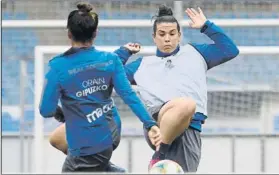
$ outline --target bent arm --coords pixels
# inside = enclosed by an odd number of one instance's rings
[[[213,23],[208,20],[207,20],[204,26],[202,27],[201,32],[205,34],[211,39],[214,41],[214,44],[191,44],[204,58],[207,64],[208,68],[209,69],[226,62],[236,57],[239,53],[239,51],[237,47],[230,37],[226,35],[222,29]]]
[[[125,65],[128,59],[131,57],[132,53],[133,52],[131,52],[126,48],[123,46],[121,46],[121,47],[113,52],[116,54],[117,54],[121,61],[123,65]]]
[[[128,79],[132,84],[136,84],[135,79],[134,81],[134,76],[140,65],[143,58],[141,57],[132,62],[127,64],[127,65],[124,66],[125,72]]]
[[[116,92],[123,100],[132,110],[137,116],[141,121],[144,124],[145,128],[150,128],[155,125],[156,125],[156,123],[151,117],[140,100],[136,94],[133,90],[128,80],[124,70],[123,66],[118,58],[116,58],[115,61],[115,70],[114,74],[112,78],[113,84]]]
[[[41,98],[40,107],[39,106],[40,113],[44,118],[52,117],[55,115],[60,95],[60,87],[58,81],[58,77],[57,72],[53,69],[55,68],[50,67],[50,69],[48,73],[46,74],[45,79],[44,87]]]

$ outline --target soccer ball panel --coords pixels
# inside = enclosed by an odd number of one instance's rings
[[[153,165],[151,169],[149,170],[149,174],[184,174],[184,172],[180,165],[177,163],[171,160],[163,160],[161,161],[160,161]]]

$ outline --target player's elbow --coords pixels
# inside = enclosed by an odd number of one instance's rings
[[[240,52],[237,46],[234,46],[231,52],[231,56],[234,58],[238,56]]]
[[[39,107],[39,111],[42,117],[47,118],[53,117],[55,115],[56,111],[56,109],[57,105],[55,105],[46,101],[42,100],[40,103]]]
[[[240,51],[239,51],[238,47],[234,44],[228,49],[227,53],[227,57],[231,59],[237,57],[238,56]]]
[[[40,107],[40,115],[41,113],[42,117],[47,118],[53,117],[55,112],[50,111],[47,109],[43,107]]]

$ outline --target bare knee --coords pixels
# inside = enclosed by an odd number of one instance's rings
[[[185,121],[190,122],[195,112],[196,108],[196,103],[193,99],[185,97],[181,98],[177,98],[170,101],[164,106],[160,112],[160,116],[161,115],[171,109],[171,110],[175,111],[175,112],[177,115],[176,119],[181,121],[182,122],[183,122]]]
[[[61,125],[52,132],[49,138],[49,142],[52,146],[61,151],[65,154],[67,154],[67,144],[65,132],[65,126]]]
[[[178,98],[170,101],[163,106],[159,113],[158,120],[162,135],[162,142],[168,144],[172,142],[175,138],[185,131],[189,126],[196,109],[196,105],[195,101],[190,98]]]
[[[196,103],[193,99],[189,98],[179,98],[176,103],[176,107],[178,111],[179,110],[183,116],[186,115],[191,115],[191,116],[195,113],[196,107]]]
[[[59,143],[59,140],[56,135],[56,134],[55,130],[54,133],[53,131],[49,137],[49,142],[52,146],[56,148]]]

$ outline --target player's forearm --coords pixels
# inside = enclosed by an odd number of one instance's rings
[[[120,86],[116,85],[115,88],[116,91],[124,102],[124,103],[128,105],[134,113],[140,120],[144,125],[145,128],[149,128],[152,126],[156,125],[156,123],[150,116],[146,110],[143,104],[135,93],[130,85],[127,80],[118,81],[120,85],[121,83],[121,88],[117,88],[120,87]]]
[[[124,66],[125,72],[128,79],[132,84],[134,83],[135,85],[134,76],[134,75],[138,69],[141,63],[142,59],[142,57],[139,58],[132,62],[127,64],[127,65]]]
[[[131,52],[126,48],[122,46],[120,48],[114,51],[114,53],[116,53],[120,59],[123,65],[126,64],[126,63],[132,54],[132,52]]]
[[[208,37],[214,41],[215,46],[221,50],[222,52],[218,54],[222,54],[221,58],[222,57],[224,59],[229,59],[237,56],[239,52],[239,51],[236,45],[229,36],[227,36],[221,28],[217,26],[213,23],[207,20],[204,26],[201,30],[201,32],[202,32],[208,36]]]
[[[55,115],[57,107],[58,107],[59,92],[55,84],[57,84],[50,81],[46,81],[44,89],[42,93],[42,95],[39,110],[40,110],[40,114],[45,118],[53,117]]]
[[[52,117],[55,115],[57,106],[58,105],[58,101],[60,97],[60,86],[58,82],[59,82],[58,73],[55,69],[53,64],[54,60],[53,60],[49,62],[50,69],[49,70],[45,77],[44,87],[42,93],[40,105],[39,109],[42,116],[46,118],[51,117]]]
[[[125,103],[129,106],[134,113],[140,120],[144,125],[145,128],[149,128],[155,125],[156,125],[156,123],[150,116],[143,104],[138,97],[135,92],[131,89],[124,94],[123,93],[121,97]]]
[[[119,60],[116,57],[115,65],[116,63],[116,69],[112,79],[113,80],[113,84],[116,92],[138,117],[144,124],[144,125],[146,128],[150,128],[152,126],[156,125],[156,123],[150,116],[146,110],[144,106],[136,94],[133,90],[128,80],[124,69]]]
[[[52,103],[50,101],[49,103],[43,100],[42,99],[42,103],[40,105],[40,109],[39,107],[40,113],[44,118],[49,118],[54,116],[56,112],[56,108],[57,104],[54,108],[54,104],[50,104]]]
[[[204,58],[207,64],[208,69],[210,69],[234,58],[239,54],[239,51],[237,47],[233,41],[223,32],[221,28],[220,28],[214,24],[208,21],[207,21],[203,27],[202,27],[201,31],[214,41],[214,44],[192,44],[199,52]]]

